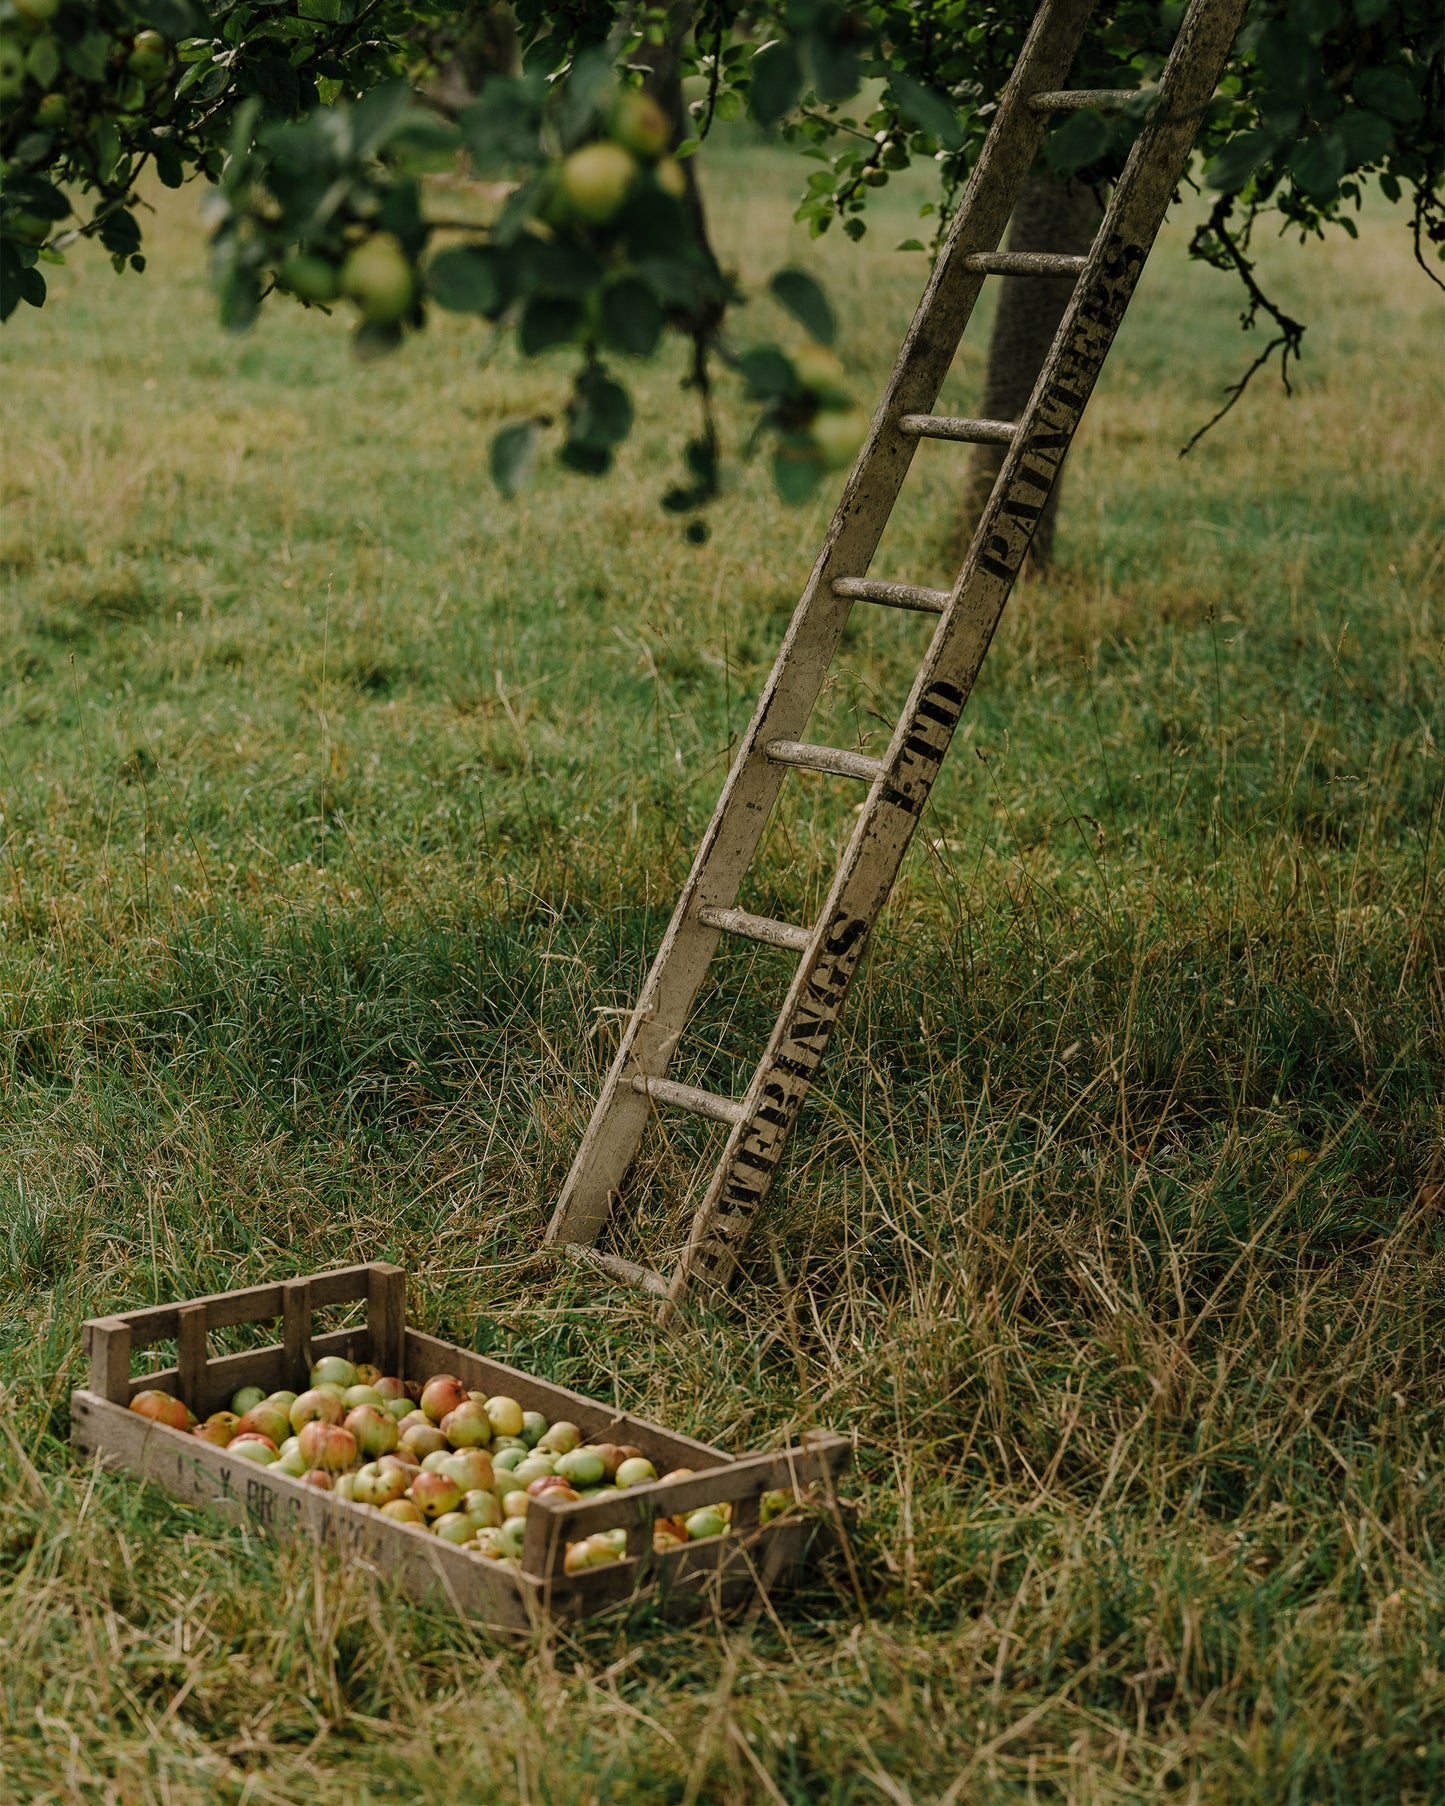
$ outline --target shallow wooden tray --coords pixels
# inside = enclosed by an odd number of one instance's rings
[[[796,1583],[819,1531],[838,1518],[835,1482],[852,1457],[848,1440],[827,1431],[808,1435],[795,1447],[741,1459],[405,1326],[404,1271],[388,1263],[373,1263],[90,1321],[83,1326],[91,1383],[71,1393],[73,1443],[77,1451],[229,1517],[248,1520],[279,1537],[309,1534],[394,1577],[418,1600],[440,1601],[505,1633],[524,1636],[552,1619],[580,1619],[626,1603],[649,1606],[668,1618],[734,1609]],[[240,1386],[304,1389],[314,1359],[333,1352],[407,1379],[451,1372],[468,1388],[513,1396],[524,1408],[576,1423],[587,1439],[634,1443],[661,1469],[690,1466],[693,1477],[641,1486],[618,1496],[576,1503],[535,1500],[529,1510],[521,1570],[512,1569],[242,1458],[128,1410],[135,1392],[152,1387],[178,1395],[200,1417],[225,1406]],[[734,1506],[730,1533],[657,1555],[652,1548],[653,1519],[724,1501]],[[617,1525],[627,1529],[627,1555],[616,1563],[568,1576],[562,1566],[566,1543]],[[283,1341],[239,1354],[208,1358],[207,1335],[215,1329],[280,1318]],[[758,1522],[758,1499],[773,1488],[789,1488],[824,1507],[823,1514],[790,1513],[764,1526]],[[311,1337],[313,1310],[363,1300],[368,1308],[365,1325]],[[176,1367],[131,1378],[132,1352],[170,1338],[178,1343]]]

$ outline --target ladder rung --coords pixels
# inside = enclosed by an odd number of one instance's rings
[[[656,1102],[680,1108],[712,1120],[733,1126],[745,1119],[743,1107],[731,1099],[682,1084],[638,1074],[632,1080],[634,1090],[649,1096]]]
[[[887,581],[861,578],[835,579],[832,586],[835,594],[845,598],[870,601],[897,608],[940,615],[952,600],[952,592]]]
[[[846,776],[870,783],[876,781],[885,770],[883,762],[855,752],[791,741],[777,740],[768,743],[765,749],[768,758],[774,762],[828,774]]]
[[[1015,436],[1016,428],[1012,422],[921,414],[905,414],[898,420],[898,429],[906,435],[964,442],[1010,444]]]
[[[1140,99],[1140,90],[1085,89],[1044,92],[1033,95],[1027,104],[1036,112],[1048,113],[1089,109],[1106,110],[1119,110]]]
[[[705,925],[763,943],[798,952],[805,951],[811,938],[810,931],[796,925],[734,909],[704,907],[698,911],[698,919]]]
[[[666,1298],[669,1294],[668,1280],[654,1269],[577,1243],[563,1244],[567,1256],[577,1263],[595,1266],[613,1277],[653,1295]]]
[[[969,269],[989,274],[1050,277],[1077,276],[1086,266],[1087,258],[1083,256],[1040,252],[994,252],[970,254],[962,260]]]

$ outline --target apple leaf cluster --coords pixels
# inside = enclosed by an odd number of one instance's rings
[[[0,318],[46,299],[44,271],[80,239],[96,239],[119,269],[145,267],[137,181],[151,167],[165,185],[205,179],[213,275],[225,324],[244,329],[273,292],[313,306],[351,305],[360,354],[390,351],[436,307],[479,317],[530,357],[566,350],[574,380],[553,414],[508,424],[493,445],[492,473],[508,494],[525,479],[548,432],[566,468],[604,472],[634,423],[626,361],[653,357],[669,334],[684,340],[701,420],[664,507],[690,514],[718,492],[721,464],[711,405],[714,366],[731,369],[758,410],[752,445],[768,440],[779,493],[802,497],[857,436],[857,406],[830,374],[803,367],[833,336],[828,304],[806,271],[779,272],[772,291],[810,341],[797,352],[734,343],[727,326],[740,292],[710,252],[686,166],[718,122],[743,117],[782,134],[811,166],[797,212],[811,232],[865,233],[869,197],[920,158],[934,165],[939,185],[922,208],[937,246],[1033,16],[1034,0],[901,0],[855,9],[830,0],[623,6],[612,0],[514,0],[517,64],[488,76],[473,99],[453,105],[438,77],[484,7],[401,0],[0,0]],[[1200,135],[1202,178],[1219,198],[1192,249],[1243,278],[1251,321],[1262,307],[1281,328],[1286,365],[1303,331],[1259,292],[1246,251],[1251,227],[1266,209],[1309,236],[1336,222],[1349,231],[1367,181],[1411,205],[1417,252],[1445,246],[1441,201],[1441,30],[1432,0],[1257,0]],[[1042,154],[1053,171],[1103,186],[1115,176],[1149,109],[1183,6],[1158,0],[1119,0],[1096,9],[1073,80],[1080,86],[1125,89],[1139,97],[1116,113],[1075,112],[1052,126]],[[693,97],[680,128],[645,88],[661,54]]]

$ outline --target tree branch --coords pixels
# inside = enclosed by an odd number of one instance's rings
[[[1222,196],[1215,204],[1207,221],[1196,230],[1189,247],[1191,254],[1200,255],[1217,268],[1233,269],[1245,286],[1249,304],[1240,317],[1243,330],[1252,330],[1261,312],[1268,316],[1279,330],[1236,383],[1227,387],[1225,404],[1180,449],[1179,456],[1184,456],[1233,408],[1259,370],[1266,365],[1276,350],[1281,350],[1280,375],[1286,394],[1293,393],[1287,372],[1291,358],[1300,362],[1305,325],[1289,316],[1267,296],[1254,277],[1254,265],[1244,254],[1243,243],[1229,232],[1228,222],[1233,211],[1234,196]],[[1211,238],[1218,249],[1210,250]]]

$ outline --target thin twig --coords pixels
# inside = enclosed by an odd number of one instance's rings
[[[1269,316],[1280,329],[1237,382],[1226,389],[1226,401],[1180,450],[1179,456],[1184,457],[1236,404],[1257,372],[1268,363],[1276,349],[1281,350],[1281,379],[1287,396],[1293,393],[1288,375],[1290,358],[1300,362],[1305,325],[1289,316],[1265,294],[1253,275],[1254,265],[1244,254],[1242,243],[1230,234],[1227,223],[1234,206],[1234,196],[1223,196],[1215,205],[1207,221],[1196,230],[1190,245],[1191,252],[1200,251],[1217,267],[1233,268],[1245,286],[1250,305],[1240,317],[1243,329],[1252,329],[1261,310]],[[1211,238],[1219,248],[1212,257],[1205,248]]]

